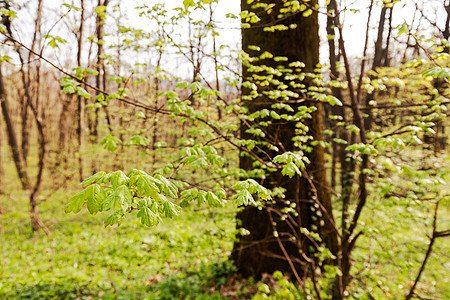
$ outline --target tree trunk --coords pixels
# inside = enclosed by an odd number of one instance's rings
[[[250,235],[238,235],[239,240],[233,246],[232,257],[240,273],[246,276],[254,276],[259,277],[266,272],[270,273],[276,270],[297,274],[305,274],[309,268],[304,256],[310,254],[311,241],[299,232],[302,227],[319,233],[329,249],[336,254],[338,246],[336,233],[332,226],[331,199],[324,166],[324,149],[317,145],[308,156],[311,162],[301,177],[297,175],[291,178],[282,175],[280,170],[268,174],[262,183],[269,189],[281,187],[287,190],[283,199],[278,198],[261,210],[252,206],[245,207],[237,213],[237,227],[249,230]],[[305,63],[304,72],[312,72],[319,61],[318,15],[314,13],[308,17],[304,17],[300,14],[294,14],[283,20],[276,20],[282,1],[260,1],[275,4],[272,14],[257,12],[262,21],[253,27],[242,31],[242,47],[247,52],[250,44],[260,46],[262,52],[267,51],[276,56],[284,56],[288,58],[288,62],[301,61]],[[284,152],[297,150],[292,139],[296,134],[296,122],[272,119],[272,124],[265,128],[272,139],[271,143],[285,149],[281,152],[270,150],[265,151],[272,157]],[[316,104],[317,109],[307,124],[314,139],[319,139],[322,134],[322,105]],[[270,110],[275,101],[263,96],[251,101],[243,101],[250,113],[266,108]],[[284,31],[268,32],[260,24],[298,24],[297,28]],[[297,217],[290,217],[283,222],[280,217],[280,211],[290,203],[296,203]],[[325,208],[327,217],[323,216],[323,223],[312,215],[316,201]],[[254,159],[241,155],[240,167],[245,170],[252,170]],[[242,11],[256,11],[253,7],[245,0],[241,0]],[[245,132],[247,128],[242,124],[241,137],[245,139],[256,139]],[[243,64],[244,79],[252,75]],[[263,60],[262,64],[274,66],[273,61]],[[248,95],[249,91],[243,87],[243,95]],[[310,1],[310,5],[316,5],[318,1]]]
[[[443,36],[445,40],[446,41],[448,42],[450,38],[450,1],[446,0],[444,4],[444,8],[446,12],[446,20],[444,26]],[[450,47],[446,45],[443,52],[448,53],[450,53]]]
[[[10,116],[6,91],[4,85],[2,72],[0,63],[0,100],[1,108],[5,122],[7,132],[8,140],[11,150],[13,158],[20,181],[22,185],[23,189],[28,189],[30,185],[28,175],[24,166],[24,163],[21,156],[20,150],[15,131],[13,122]]]
[[[333,190],[336,186],[337,168],[337,162],[340,161],[341,177],[340,184],[343,190],[344,186],[348,186],[344,178],[348,173],[348,166],[345,148],[346,145],[336,143],[335,141],[332,141],[332,159],[331,182],[331,187]],[[327,25],[326,27],[328,36],[329,56],[331,78],[334,80],[339,80],[339,72],[337,68],[338,59],[339,55],[336,55],[336,37],[334,17],[329,15],[327,18]],[[332,126],[336,128],[333,137],[338,138],[348,142],[348,135],[346,130],[336,125],[338,121],[332,121]],[[343,106],[332,106],[330,109],[332,114],[342,116],[344,123],[346,120],[346,114]],[[342,101],[344,101],[341,88],[333,87],[331,89],[333,95]],[[327,11],[330,13],[337,11],[337,4],[335,0],[330,0],[327,6]],[[340,45],[338,41],[338,50]]]
[[[101,90],[105,90],[106,86],[106,71],[104,63],[103,53],[103,40],[104,18],[105,20],[104,14],[106,13],[106,9],[109,3],[109,0],[98,0],[96,23],[97,47],[97,58],[96,69],[98,74],[96,78],[96,88]],[[99,136],[98,137],[99,115],[99,108],[96,108],[95,113],[95,118],[94,122],[93,135],[96,142],[98,142]],[[109,130],[112,131],[110,119],[109,112],[105,106],[105,111],[107,119]]]
[[[48,236],[48,231],[41,220],[39,216],[38,209],[38,205],[37,198],[39,194],[41,189],[46,160],[46,141],[44,129],[44,125],[41,119],[35,106],[31,103],[30,105],[35,121],[38,133],[38,143],[39,147],[38,164],[38,173],[36,177],[36,181],[29,198],[30,204],[30,213],[32,229],[36,233],[41,227]],[[39,98],[39,94],[37,94],[37,102]],[[39,76],[39,72],[37,75]]]
[[[85,113],[85,99],[78,95],[77,96],[78,109],[77,114],[77,125],[78,147],[78,153],[79,173],[79,177],[80,181],[84,180],[84,166],[83,157],[82,153],[84,148],[84,135]],[[80,20],[80,26],[78,31],[77,42],[78,46],[77,53],[77,62],[78,66],[81,66],[81,57],[83,37],[83,31],[84,23],[85,19],[84,0],[80,0],[81,13]]]
[[[36,84],[36,89],[34,98],[35,102],[28,103],[27,105],[31,110],[35,121],[38,134],[39,155],[38,156],[38,173],[36,177],[36,181],[29,198],[30,206],[30,218],[33,232],[37,232],[42,227],[47,234],[49,234],[39,216],[37,198],[39,194],[42,183],[44,170],[45,170],[46,144],[43,121],[44,117],[43,113],[39,117],[40,90],[41,84],[40,77],[41,79],[40,62],[38,61],[35,68]],[[34,48],[36,44],[40,42],[41,21],[43,0],[39,0],[38,3],[37,15],[35,23],[35,31],[31,48]],[[31,69],[29,66],[28,72],[29,84],[31,81]],[[31,58],[31,54],[29,54],[29,61]]]
[[[380,13],[380,17],[378,25],[377,38],[375,44],[373,65],[372,66],[372,71],[377,71],[375,70],[383,65],[383,58],[387,59],[389,48],[388,50],[389,43],[390,33],[388,33],[388,39],[386,39],[386,47],[383,46],[386,21],[386,17],[388,10],[392,16],[392,7],[388,7],[384,4]],[[366,130],[371,130],[374,117],[372,110],[368,110],[367,113],[368,116],[364,119],[364,126]],[[370,106],[370,102],[375,99],[373,94],[368,94],[365,98],[365,106]],[[371,73],[369,77],[371,81],[376,77]],[[392,20],[391,16],[389,20]]]

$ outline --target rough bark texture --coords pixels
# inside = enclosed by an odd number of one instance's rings
[[[261,210],[251,206],[245,207],[236,214],[238,228],[244,228],[250,231],[250,235],[238,236],[239,240],[235,244],[232,253],[232,257],[241,274],[248,276],[252,275],[257,277],[266,272],[273,272],[277,270],[304,274],[309,267],[305,264],[305,258],[298,251],[308,254],[310,243],[306,237],[300,234],[300,227],[311,229],[313,224],[317,225],[322,236],[327,245],[333,252],[337,250],[337,238],[329,220],[324,216],[324,226],[319,226],[317,220],[313,221],[313,208],[316,201],[320,201],[332,220],[330,195],[328,187],[324,165],[324,152],[322,147],[315,147],[309,157],[311,161],[307,171],[309,176],[295,176],[291,178],[282,175],[280,171],[273,172],[266,177],[262,183],[267,188],[282,187],[286,190],[284,199],[276,199],[274,204]],[[299,14],[295,14],[282,20],[277,19],[277,10],[282,7],[284,1],[259,1],[276,4],[274,11],[269,15],[260,9],[256,11],[245,0],[241,0],[242,10],[254,11],[261,18],[261,22],[250,29],[245,29],[242,34],[242,48],[252,54],[248,49],[248,45],[258,45],[261,49],[261,53],[267,51],[276,56],[286,56],[290,62],[301,61],[305,63],[304,71],[312,72],[319,60],[318,18],[316,12],[306,18]],[[274,145],[282,145],[283,151],[296,151],[293,140],[296,122],[272,120],[273,124],[266,128]],[[319,138],[322,134],[322,106],[318,103],[317,110],[309,122],[310,134],[315,138]],[[250,102],[245,103],[250,113],[259,110],[266,108],[270,109],[274,101],[267,98],[261,97]],[[287,201],[297,204],[298,217],[291,217],[286,221],[280,221],[279,211],[287,205]],[[298,28],[290,30],[271,32],[264,31],[262,24],[297,24]],[[240,168],[247,170],[253,170],[253,159],[246,156],[240,156]],[[243,138],[255,138],[248,135],[243,127],[241,134]],[[266,151],[272,157],[283,152]],[[249,77],[249,73],[243,65],[244,77]],[[263,60],[263,64],[270,65],[275,63]],[[278,238],[273,234],[275,230],[279,233]],[[271,218],[275,221],[277,225],[272,225]],[[289,238],[293,236],[297,237],[294,241]],[[311,1],[310,5],[314,5],[317,1]],[[249,92],[243,89],[243,94]],[[292,264],[296,270],[292,270]]]

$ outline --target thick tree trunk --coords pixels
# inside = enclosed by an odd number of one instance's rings
[[[282,271],[297,274],[305,274],[309,268],[304,256],[310,254],[311,241],[299,232],[302,227],[320,233],[328,248],[336,253],[338,246],[336,233],[332,225],[331,199],[324,166],[324,149],[318,146],[308,155],[311,162],[301,178],[297,175],[291,178],[282,175],[280,170],[268,174],[262,183],[268,188],[282,187],[286,190],[284,199],[275,199],[274,203],[261,210],[251,206],[244,207],[236,216],[238,228],[244,228],[250,231],[250,235],[239,235],[232,252],[232,257],[240,273],[246,276],[260,276],[266,272]],[[245,51],[249,50],[248,45],[258,45],[262,52],[267,51],[276,56],[286,56],[289,62],[300,61],[305,62],[304,72],[312,72],[319,60],[318,15],[314,13],[308,17],[304,17],[300,14],[295,14],[283,20],[277,20],[278,10],[282,7],[283,1],[260,1],[275,4],[274,11],[270,14],[257,12],[262,21],[255,26],[242,32],[242,46]],[[296,135],[295,131],[297,122],[272,119],[272,125],[265,128],[270,136],[273,145],[282,145],[283,151],[297,151],[292,138]],[[317,140],[322,134],[322,105],[316,104],[317,110],[307,125],[310,129],[309,133]],[[244,102],[250,113],[266,108],[270,110],[274,100],[262,96],[258,99]],[[297,24],[297,28],[285,31],[267,32],[260,24]],[[280,211],[290,203],[296,203],[297,216],[281,221]],[[247,156],[240,156],[240,168],[247,170],[253,170],[253,159]],[[327,216],[323,215],[322,221],[315,219],[313,211],[317,201],[326,211]],[[242,10],[255,11],[254,7],[241,0]],[[254,137],[245,132],[244,124],[240,135],[245,139]],[[271,157],[283,153],[273,150],[266,150]],[[244,64],[243,73],[245,78],[252,76]],[[272,60],[263,60],[262,64],[275,66]],[[315,5],[318,1],[311,1],[310,5]],[[244,96],[250,91],[243,89]]]

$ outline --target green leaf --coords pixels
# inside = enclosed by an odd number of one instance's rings
[[[159,174],[158,174],[154,176],[156,177],[155,178],[162,183],[163,190],[167,196],[171,197],[172,198],[177,198],[178,196],[178,189],[170,180],[166,179],[163,175]]]
[[[223,206],[223,202],[214,194],[210,192],[207,192],[206,195],[206,200],[211,207],[219,207]]]
[[[179,206],[168,200],[162,203],[162,207],[163,207],[162,211],[165,217],[174,218],[172,217],[177,216],[180,214],[181,210],[181,209]]]
[[[181,82],[179,83],[178,83],[174,86],[177,88],[183,89],[187,89],[189,84],[187,83],[189,82]]]
[[[95,101],[98,102],[103,102],[105,99],[105,95],[103,94],[99,94],[95,97]]]
[[[147,138],[144,137],[139,135],[136,135],[131,138],[131,140],[133,145],[143,146],[147,146],[150,142]]]
[[[430,77],[437,78],[450,78],[450,68],[447,68],[435,67],[433,68],[428,70],[422,73],[422,76],[425,77],[432,76]]]
[[[249,187],[250,186],[248,182],[246,181],[240,181],[236,183],[231,187],[235,190],[247,190]]]
[[[75,213],[79,213],[86,202],[86,200],[84,196],[84,192],[86,192],[83,190],[72,196],[66,205],[65,209],[65,213],[73,212]]]
[[[289,154],[286,152],[280,155],[278,155],[273,158],[273,162],[278,163],[286,163],[291,160],[290,159]]]
[[[58,36],[45,35],[44,38],[46,39],[50,39],[49,43],[48,43],[52,48],[56,48],[59,47],[58,43],[59,43],[63,44],[67,42],[67,41]]]
[[[61,5],[68,7],[70,10],[73,9],[77,11],[81,11],[82,9],[78,7],[72,5],[66,4],[68,3],[64,3]]]
[[[352,132],[357,133],[361,132],[360,131],[360,130],[356,125],[352,124],[351,125],[347,125],[346,128],[347,129]]]
[[[343,103],[337,98],[334,96],[330,95],[326,98],[328,98],[328,101],[330,105],[335,106],[335,105],[339,106],[343,106]]]
[[[118,186],[126,184],[126,183],[129,179],[124,172],[123,172],[119,170],[119,171],[114,172],[111,176],[110,179],[112,186],[113,189],[117,188]]]
[[[88,211],[93,215],[102,210],[102,206],[104,201],[106,197],[106,194],[104,190],[98,184],[94,184],[89,186],[89,187],[85,189],[84,197],[86,200]]]
[[[186,9],[190,7],[190,6],[194,6],[195,4],[194,0],[183,0],[183,4],[185,8]]]
[[[112,193],[107,197],[103,203],[103,210],[107,211],[113,208],[119,207],[123,210],[122,211],[126,212],[129,207],[131,206],[133,199],[132,195],[130,191],[127,186],[123,185],[121,185]]]
[[[62,93],[65,94],[73,94],[77,91],[76,90],[74,86],[67,86],[63,88]]]
[[[140,118],[144,119],[146,118],[145,114],[141,111],[138,112],[132,117],[136,118]]]
[[[83,88],[78,86],[77,88],[76,86],[76,90],[77,94],[78,95],[87,99],[90,99],[91,97],[91,95]]]
[[[11,57],[6,55],[0,55],[0,62],[9,62],[7,61],[11,60]]]
[[[148,175],[138,175],[137,178],[136,183],[137,191],[140,196],[149,196],[153,198],[154,199],[158,199],[159,195],[162,191],[160,187],[162,186],[162,183],[154,178]]]
[[[304,12],[303,13],[303,17],[308,17],[313,14],[313,10],[311,9],[309,9]]]
[[[216,196],[220,199],[225,199],[226,197],[226,191],[224,189],[220,188],[219,190],[215,192]]]
[[[347,141],[344,140],[339,138],[333,138],[333,140],[335,143],[342,144],[347,144]]]
[[[162,219],[148,208],[148,207],[142,209],[138,212],[137,217],[141,219],[140,220],[142,224],[150,227],[151,226],[157,225],[158,223],[162,222]]]
[[[199,192],[197,188],[190,188],[192,189],[185,190],[180,193],[181,200],[182,199],[183,199],[180,204],[182,207],[186,207],[190,202],[196,200],[198,197]]]
[[[104,145],[104,148],[111,152],[113,152],[118,148],[118,144],[121,144],[122,142],[121,140],[109,134],[104,138],[102,140],[100,143],[100,144]]]
[[[236,201],[236,205],[239,206],[244,205],[248,205],[249,203],[256,204],[253,197],[248,190],[242,190],[240,191],[231,198]]]
[[[106,174],[106,172],[102,171],[99,172],[85,179],[81,184],[84,186],[90,185],[91,184],[95,182],[99,182]]]
[[[296,174],[301,174],[300,170],[294,162],[290,162],[283,167],[282,171],[282,175],[288,176],[291,178]]]
[[[107,217],[104,222],[105,226],[105,227],[114,225],[116,222],[119,226],[121,222],[121,221],[124,216],[124,212],[120,209],[114,212]]]
[[[401,24],[397,27],[398,31],[398,36],[402,35],[403,34],[407,34],[409,31],[409,26],[406,22],[402,24]]]

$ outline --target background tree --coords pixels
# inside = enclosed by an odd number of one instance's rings
[[[237,215],[238,228],[249,230],[249,235],[239,235],[239,241],[235,243],[232,256],[240,272],[246,276],[253,275],[260,276],[264,273],[278,270],[298,272],[304,276],[310,268],[304,255],[310,256],[317,250],[311,250],[311,238],[302,234],[302,229],[318,232],[329,249],[335,254],[338,246],[331,205],[331,199],[324,166],[324,149],[318,144],[307,156],[311,163],[306,167],[307,172],[292,174],[288,177],[281,169],[269,171],[257,179],[269,189],[281,188],[284,192],[282,197],[274,196],[274,203],[261,208],[250,206],[244,207]],[[298,61],[304,62],[303,72],[313,72],[319,60],[318,12],[304,13],[289,13],[279,16],[284,6],[284,1],[273,1],[257,2],[263,7],[257,7],[255,3],[245,0],[241,2],[242,11],[247,11],[249,15],[257,15],[261,21],[242,32],[242,49],[248,52],[255,44],[262,52],[250,51],[250,59],[261,53],[270,53],[269,58],[264,59],[262,54],[257,60],[256,66],[265,66],[277,69],[290,67],[290,63]],[[282,99],[271,98],[268,94],[250,98],[251,89],[243,89],[243,100],[249,114],[254,114],[263,110],[271,110],[279,104],[290,105],[294,111],[314,111],[310,120],[303,120],[299,118],[272,120],[267,127],[261,125],[261,120],[242,122],[241,137],[244,139],[255,138],[248,129],[261,128],[265,133],[259,141],[268,141],[267,145],[256,147],[255,152],[259,158],[266,161],[284,152],[294,153],[302,150],[302,143],[296,142],[299,124],[309,129],[308,134],[315,140],[321,139],[323,133],[322,116],[322,104],[309,102],[304,99],[286,97]],[[255,159],[241,152],[240,167],[251,174],[255,167]],[[250,70],[254,66],[246,61],[243,66],[243,75],[246,80],[255,83],[255,73]],[[298,220],[289,219],[283,222],[283,209],[294,207]],[[315,219],[312,213],[317,202],[322,207],[318,210],[323,212],[322,218]],[[285,79],[286,73],[273,78],[287,85],[291,85],[290,80]],[[292,27],[296,28],[271,32],[267,28],[278,26]],[[272,55],[276,57],[286,57],[286,63],[280,65],[271,59]],[[313,85],[313,79],[307,77],[301,82],[306,86],[304,90],[308,91],[308,85]],[[282,115],[283,110],[274,110]],[[318,3],[311,2],[312,7]]]
[[[390,1],[353,4],[342,9],[343,2],[329,0],[327,9],[309,1],[249,1],[243,13],[229,16],[243,22],[245,52],[225,46],[219,32],[241,30],[221,21],[220,3],[208,0],[183,1],[172,11],[173,1],[132,9],[124,2],[112,2],[105,11],[96,0],[85,0],[82,12],[78,2],[62,5],[54,10],[44,10],[41,30],[34,25],[38,6],[13,6],[17,11],[0,10],[3,18],[13,23],[11,35],[2,27],[2,51],[2,76],[9,106],[10,126],[17,131],[18,158],[22,159],[22,104],[26,102],[23,87],[30,83],[31,105],[27,108],[29,131],[28,163],[25,171],[42,179],[43,196],[34,194],[45,222],[53,225],[55,234],[49,240],[37,233],[28,239],[28,209],[32,196],[20,192],[20,181],[14,176],[13,153],[5,159],[5,194],[1,196],[0,244],[7,260],[1,265],[7,279],[0,278],[0,299],[5,285],[8,299],[32,293],[46,298],[54,296],[142,297],[181,298],[211,292],[225,296],[273,296],[326,299],[404,297],[446,295],[448,288],[439,284],[446,273],[441,261],[447,251],[444,238],[449,235],[445,225],[448,197],[447,149],[420,142],[436,136],[436,129],[448,127],[448,56],[441,41],[429,39],[429,22],[406,24],[389,10]],[[354,40],[344,40],[350,14],[368,14],[362,59],[355,59]],[[330,74],[318,65],[317,13],[327,14],[330,51]],[[77,97],[87,101],[85,127],[94,128],[96,109],[98,113],[98,140],[83,137],[84,151],[77,151]],[[385,6],[382,49],[389,48],[391,68],[382,65],[369,73],[378,28],[379,16]],[[224,261],[231,250],[242,273],[262,276],[257,286],[236,275],[230,261],[215,265],[216,258]],[[399,66],[395,52],[406,44],[414,43],[420,57]],[[60,213],[65,204],[67,212],[80,212],[85,205],[90,213],[104,216],[102,225],[82,214],[75,216]],[[98,169],[103,170],[83,180],[83,191],[76,187],[81,155],[87,175]],[[143,225],[160,225],[156,230],[144,231],[124,217],[134,214]],[[78,32],[81,12],[86,16],[82,42],[66,32]],[[243,207],[238,213],[238,234],[242,239],[233,244],[235,205]],[[34,49],[32,35],[19,35],[26,24],[39,30]],[[365,114],[370,111],[374,117],[370,131],[364,126]],[[280,268],[294,280],[290,281],[279,272],[261,274],[265,267],[268,272]],[[72,149],[57,166],[60,149]],[[48,153],[49,173],[40,172]],[[155,248],[164,252],[163,258],[155,260]],[[122,227],[105,230],[101,227],[122,223]],[[149,277],[150,269],[165,278]],[[97,33],[101,13],[103,35]],[[222,245],[205,253],[206,245]],[[138,19],[140,24],[130,22],[127,13]],[[405,11],[403,5],[395,4],[396,12]],[[28,78],[22,85],[21,67]],[[371,103],[364,104],[367,94],[373,96]],[[210,274],[207,284],[199,273]],[[225,208],[214,208],[224,205],[226,199],[233,201]],[[52,274],[72,274],[57,279]],[[413,58],[408,49],[404,59]],[[104,108],[111,109],[110,121]],[[166,220],[176,216],[180,222]],[[242,87],[242,96],[234,93]]]

